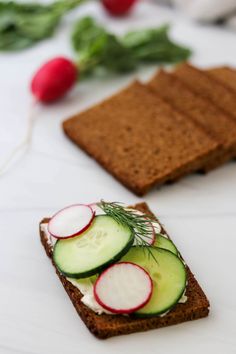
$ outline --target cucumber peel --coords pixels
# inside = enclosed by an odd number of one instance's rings
[[[153,246],[156,247],[163,248],[161,249],[166,249],[170,251],[176,255],[178,255],[178,251],[176,247],[172,241],[166,237],[160,234],[156,234],[156,238]]]

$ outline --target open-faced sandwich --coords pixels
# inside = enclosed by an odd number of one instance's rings
[[[133,207],[125,207],[118,203],[109,203],[102,201],[98,203],[88,205],[80,204],[70,206],[63,209],[50,218],[43,219],[40,224],[40,234],[42,243],[56,270],[57,274],[81,318],[92,333],[99,338],[106,338],[116,335],[148,330],[208,316],[209,308],[209,303],[204,293],[183,259],[175,245],[171,240],[157,218],[150,211],[144,202]]]

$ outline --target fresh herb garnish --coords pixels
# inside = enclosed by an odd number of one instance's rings
[[[28,3],[20,3],[13,1],[0,1],[0,51],[16,51],[24,49],[33,45],[39,41],[52,36],[64,14],[69,11],[78,6],[84,0],[59,0],[48,5],[44,5],[36,2]]]
[[[111,33],[98,23],[92,17],[85,17],[75,22],[72,34],[72,44],[76,54],[76,61],[80,69],[80,73],[84,74],[91,74],[100,69],[110,72],[121,73],[132,71],[140,64],[145,63],[172,63],[187,60],[191,54],[190,50],[173,42],[169,37],[169,26],[164,26],[157,28],[146,29],[129,32],[124,37],[119,37]]]
[[[148,240],[152,238],[153,232],[152,226],[150,229],[150,224],[155,220],[149,215],[142,213],[142,214],[135,210],[123,207],[120,203],[114,202],[106,202],[102,200],[97,205],[103,210],[105,214],[110,216],[119,223],[129,226],[133,231],[135,236],[135,240],[137,245],[143,248],[144,251],[147,250],[148,254],[158,263],[156,258],[153,253],[150,247]]]

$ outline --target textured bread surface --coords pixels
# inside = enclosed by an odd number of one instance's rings
[[[151,89],[165,99],[176,109],[203,126],[204,128],[221,146],[217,153],[217,156],[212,157],[212,160],[207,163],[204,170],[209,170],[209,166],[216,166],[236,156],[236,120],[234,121],[231,117],[208,100],[201,96],[195,93],[187,86],[174,74],[165,72],[161,70],[152,78],[148,85]]]
[[[87,327],[97,338],[104,339],[118,335],[134,333],[181,323],[187,321],[198,319],[207,316],[209,312],[209,301],[189,268],[187,266],[187,283],[186,294],[188,298],[187,302],[183,304],[178,304],[167,314],[163,317],[138,318],[134,318],[130,316],[114,315],[110,315],[106,314],[98,315],[82,303],[81,300],[82,295],[79,290],[70,283],[64,276],[59,273],[54,264],[56,273],[70,298],[76,310]],[[47,242],[47,238],[40,228],[40,233],[41,241],[49,258],[52,260],[52,249]],[[149,209],[146,203],[140,203],[133,207],[147,214],[153,215]],[[50,219],[46,218],[41,221],[40,225],[49,221]],[[162,232],[166,234],[166,232],[162,226]]]
[[[225,112],[232,117],[232,119],[236,120],[236,96],[234,91],[216,79],[206,71],[201,70],[186,63],[178,66],[175,71],[175,74],[184,82],[196,93],[210,101]]]
[[[135,82],[126,89],[99,104],[67,120],[63,124],[64,131],[70,139],[84,150],[127,187],[138,195],[143,195],[154,186],[176,179],[191,172],[200,170],[215,153],[219,144],[200,127],[180,113],[176,112],[164,101],[139,82]]]
[[[236,91],[236,70],[233,69],[229,67],[215,67],[217,68],[208,69],[206,72],[220,82],[235,91]]]

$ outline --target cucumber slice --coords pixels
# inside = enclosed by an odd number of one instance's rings
[[[161,249],[166,249],[170,251],[176,255],[178,255],[178,251],[176,247],[173,242],[169,239],[160,234],[156,234],[156,238],[153,246],[156,247],[163,248]]]
[[[150,275],[153,281],[153,291],[150,301],[142,308],[133,314],[137,315],[135,316],[144,317],[158,315],[162,314],[169,310],[176,305],[184,292],[186,287],[186,282],[187,276],[185,267],[182,261],[175,255],[171,252],[167,250],[159,248],[150,247],[150,249],[155,258],[151,257],[149,253],[141,247],[132,247],[126,255],[122,258],[121,262],[132,262],[144,268]]]
[[[134,239],[133,231],[127,226],[117,223],[112,217],[104,215],[96,216],[90,228],[80,235],[69,239],[58,240],[55,245],[53,255],[54,262],[61,273],[68,277],[75,278],[83,278],[88,277],[97,273],[104,269],[108,265],[117,261],[128,252],[129,248],[132,246]]]

